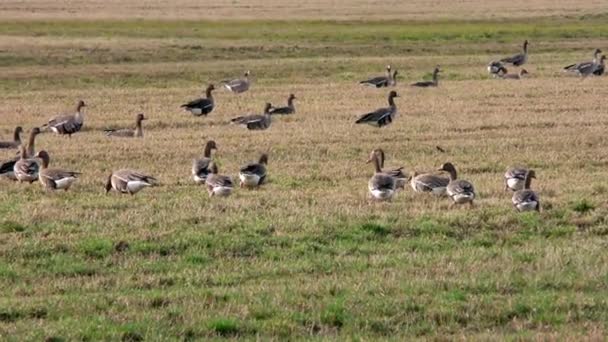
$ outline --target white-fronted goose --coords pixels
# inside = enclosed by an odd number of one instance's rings
[[[204,184],[208,175],[210,172],[210,165],[212,161],[211,156],[211,150],[217,150],[217,146],[214,140],[209,140],[206,144],[204,150],[203,157],[200,159],[193,159],[192,173],[194,181],[198,184]]]
[[[50,155],[44,150],[37,153],[37,158],[40,158],[42,162],[38,176],[39,181],[46,190],[58,190],[62,189],[68,191],[71,186],[81,173],[77,172],[48,167],[50,162]]]
[[[147,119],[142,112],[136,115],[136,125],[135,123],[136,128],[134,129],[124,128],[126,129],[105,129],[104,131],[107,137],[113,137],[129,138],[138,137],[143,137],[143,131],[142,122]]]
[[[412,85],[410,86],[417,87],[424,87],[422,88],[431,87],[437,87],[438,85],[438,76],[441,71],[440,67],[438,64],[434,69],[432,77],[432,81],[422,81],[410,84]]]
[[[579,69],[583,68],[588,67],[595,64],[600,60],[602,51],[603,50],[597,49],[594,52],[592,61],[588,61],[577,63],[571,64],[563,68],[564,71],[573,72],[579,73]]]
[[[405,183],[407,182],[407,178],[406,173],[403,172],[404,167],[400,167],[389,170],[386,170],[382,172],[395,178],[397,182],[397,188],[405,188]],[[382,148],[377,148],[372,151],[369,156],[367,163],[370,163],[374,161],[374,155],[377,155],[381,169],[384,170],[385,154]]]
[[[450,206],[454,204],[462,204],[469,203],[472,208],[473,202],[476,196],[475,190],[473,185],[470,181],[462,180],[457,178],[457,173],[456,169],[453,164],[448,162],[442,165],[442,167],[438,170],[445,171],[449,173],[450,181],[446,187],[446,191],[447,195],[451,198],[453,202]]]
[[[373,163],[375,172],[368,182],[368,189],[373,199],[384,201],[387,200],[391,200],[394,196],[396,192],[397,188],[397,180],[393,177],[383,172],[380,165],[380,159],[378,153],[372,153],[372,159]]]
[[[412,188],[415,192],[424,192],[434,194],[432,195],[442,196],[446,194],[446,189],[451,179],[434,174],[426,173],[422,174],[418,174],[414,172],[411,177],[410,184]]]
[[[73,134],[81,130],[84,120],[84,113],[83,108],[87,106],[81,99],[77,104],[76,109],[76,113],[71,115],[63,115],[57,116],[49,120],[47,124],[43,125],[43,127],[48,127],[52,131],[57,134],[62,135],[68,135],[69,137]]]
[[[525,182],[525,178],[528,171],[527,169],[518,167],[512,167],[508,168],[504,175],[505,191],[509,190],[516,191],[523,189]]]
[[[238,124],[245,127],[250,130],[264,130],[270,127],[272,121],[271,119],[271,115],[269,111],[271,107],[271,103],[266,103],[264,109],[264,115],[252,115],[242,116],[232,119],[231,122],[235,124]]]
[[[180,106],[191,112],[194,116],[198,116],[205,115],[205,116],[213,111],[214,107],[214,100],[211,92],[215,90],[214,84],[210,84],[206,89],[206,98],[200,98],[189,102]]]
[[[18,148],[21,144],[21,134],[23,133],[23,129],[21,126],[17,126],[14,131],[13,137],[13,141],[0,141],[0,149],[14,149]]]
[[[105,187],[106,193],[113,189],[120,193],[127,193],[131,195],[135,194],[144,188],[156,185],[157,181],[154,177],[147,175],[137,171],[126,169],[121,169],[110,174],[107,180]]]
[[[240,187],[247,187],[251,188],[261,186],[265,181],[267,172],[266,167],[268,163],[268,155],[265,153],[260,156],[258,163],[253,162],[245,165],[241,168],[239,173],[240,183]]]
[[[487,67],[488,73],[492,75],[493,77],[497,77],[503,75],[507,73],[507,70],[501,61],[493,61],[489,63]]]
[[[285,107],[274,107],[270,106],[269,113],[273,115],[277,114],[284,115],[293,114],[296,112],[295,108],[294,101],[296,98],[294,94],[290,94],[287,100],[287,106]]]
[[[21,145],[21,155],[19,160],[14,164],[14,168],[13,170],[15,178],[20,182],[27,182],[31,183],[37,180],[40,167],[39,163],[36,159],[30,158],[27,155],[26,147]]]
[[[524,76],[529,74],[527,70],[526,69],[522,69],[516,74],[512,74],[506,73],[502,75],[498,76],[503,79],[519,80],[523,78],[524,78]]]
[[[391,66],[387,64],[386,72],[386,76],[380,76],[376,77],[366,80],[359,82],[361,84],[378,88],[392,86],[396,85],[396,80],[397,70],[393,74],[391,71]]]
[[[386,126],[392,122],[397,114],[397,108],[393,98],[400,97],[394,90],[389,93],[388,99],[389,107],[381,108],[373,112],[368,113],[361,116],[356,122],[357,125],[363,123],[378,127]]]
[[[210,169],[210,173],[207,177],[206,182],[207,189],[210,196],[228,196],[231,194],[234,187],[233,183],[230,177],[218,174],[218,168],[216,163],[212,161]]]
[[[536,178],[534,170],[529,170],[526,174],[524,188],[515,192],[512,197],[512,202],[515,208],[520,212],[525,211],[540,211],[540,200],[538,194],[532,190],[530,188],[532,178]]]
[[[242,93],[248,90],[250,86],[250,82],[249,78],[251,72],[247,71],[244,74],[244,78],[237,79],[231,80],[227,80],[223,81],[225,87],[232,92],[237,94]]]
[[[525,40],[523,44],[523,49],[522,53],[517,54],[513,56],[501,59],[500,61],[504,63],[511,64],[515,66],[520,66],[524,65],[527,61],[528,57],[528,44],[529,44],[528,40]]]
[[[596,67],[595,71],[593,73],[594,75],[599,76],[603,75],[605,71],[605,63],[606,57],[607,56],[603,55],[600,57],[600,61],[599,63]]]

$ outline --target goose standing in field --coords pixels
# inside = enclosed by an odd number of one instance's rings
[[[411,177],[410,184],[412,188],[415,192],[426,193],[430,193],[434,195],[441,196],[446,195],[446,189],[451,179],[444,177],[428,173],[420,174],[414,172]]]
[[[244,166],[240,169],[239,175],[241,188],[246,187],[252,188],[257,187],[261,185],[265,182],[267,171],[266,166],[268,163],[268,155],[265,153],[260,156],[258,163],[249,163]]]
[[[278,114],[282,115],[295,114],[296,110],[295,109],[294,101],[296,98],[294,94],[290,94],[287,100],[287,106],[285,107],[272,107],[272,106],[268,109],[269,113],[273,115]]]
[[[606,57],[607,56],[603,55],[598,59],[600,60],[595,60],[590,64],[585,64],[578,67],[575,71],[577,73],[582,77],[585,78],[593,74],[604,65]]]
[[[519,72],[515,74],[511,74],[507,73],[500,75],[499,77],[503,79],[518,80],[519,80],[525,77],[524,76],[529,74],[527,70],[522,68]]]
[[[378,127],[382,127],[388,125],[393,121],[397,114],[397,108],[393,98],[400,97],[395,91],[391,91],[388,96],[389,107],[381,108],[373,112],[368,113],[361,116],[355,123],[359,124],[363,123]]]
[[[538,194],[532,190],[530,188],[532,178],[536,178],[534,170],[529,170],[526,174],[525,179],[525,183],[523,189],[517,191],[513,194],[512,198],[512,202],[515,208],[520,212],[525,211],[540,211],[540,200]]]
[[[227,89],[236,94],[242,93],[248,90],[250,86],[250,82],[249,78],[250,74],[250,71],[246,71],[243,78],[222,81],[222,82]]]
[[[456,169],[453,164],[448,162],[448,163],[443,164],[439,171],[444,171],[449,173],[450,182],[448,184],[446,188],[446,192],[448,196],[452,199],[451,207],[455,204],[462,204],[469,203],[470,206],[473,207],[473,202],[476,196],[475,190],[473,184],[468,181],[459,179],[457,177],[457,173]]]
[[[193,178],[196,184],[204,184],[208,175],[210,172],[210,165],[212,161],[211,156],[211,150],[217,150],[217,146],[214,140],[209,140],[205,145],[203,156],[201,159],[193,159],[192,172]]]
[[[404,167],[401,167],[390,170],[384,171],[383,172],[395,178],[397,182],[397,188],[405,188],[405,184],[407,181],[407,176],[403,171]],[[381,148],[377,148],[372,151],[369,156],[367,163],[374,162],[374,156],[377,156],[381,169],[384,169],[385,156],[385,152]]]
[[[379,155],[377,153],[373,153],[371,157],[375,168],[375,172],[368,182],[368,189],[372,198],[380,201],[391,200],[394,196],[397,189],[397,180],[392,176],[386,173],[382,172]]]
[[[228,196],[231,194],[234,187],[233,183],[230,177],[218,174],[218,168],[216,163],[212,161],[210,169],[210,173],[207,177],[206,182],[207,189],[210,196],[221,196],[223,197]]]
[[[504,58],[499,61],[501,62],[511,64],[515,66],[520,66],[524,65],[527,61],[528,57],[528,47],[529,43],[526,39],[523,44],[523,49],[522,53],[517,54],[513,56]]]
[[[212,112],[214,108],[214,99],[211,92],[215,90],[214,84],[210,84],[206,89],[206,98],[200,98],[189,102],[185,104],[181,105],[181,108],[185,108],[185,110],[189,111],[195,116],[199,116],[203,115],[205,116]]]
[[[380,76],[376,77],[366,80],[359,82],[364,85],[378,88],[392,86],[396,86],[396,80],[397,70],[393,74],[391,71],[391,66],[387,64],[386,72],[386,76]]]
[[[440,67],[438,64],[434,69],[432,77],[432,81],[422,81],[410,84],[410,86],[417,87],[421,87],[425,88],[430,87],[437,87],[438,85],[438,76],[441,71]]]
[[[580,68],[585,68],[595,64],[600,60],[602,51],[603,50],[597,49],[594,52],[593,56],[594,56],[592,61],[588,61],[577,63],[571,64],[563,68],[564,71],[571,72],[579,73]]]
[[[17,157],[6,160],[0,162],[0,177],[5,177],[11,180],[17,181],[14,171],[14,167],[16,163],[20,160],[21,156],[21,150],[20,150]],[[27,158],[34,158],[35,154],[35,140],[37,135],[41,132],[39,128],[35,126],[30,132],[27,145],[23,145],[23,142],[18,148],[25,147],[26,153]]]
[[[21,155],[19,160],[15,163],[13,168],[14,176],[19,182],[27,182],[32,183],[38,179],[38,175],[40,168],[40,166],[37,160],[32,158],[28,157],[26,147],[21,145]]]
[[[250,115],[237,117],[232,119],[231,122],[235,124],[238,124],[245,127],[250,130],[264,130],[269,128],[272,122],[271,117],[270,111],[271,105],[270,103],[266,103],[264,109],[264,114],[260,115]]]
[[[13,137],[13,141],[0,141],[0,149],[14,149],[18,148],[21,144],[21,134],[23,133],[23,129],[21,126],[17,126],[14,131]]]
[[[136,115],[136,122],[135,129],[131,129],[127,128],[123,129],[104,129],[106,136],[111,137],[133,138],[134,137],[143,138],[143,131],[142,122],[147,119],[142,112]]]
[[[38,174],[38,178],[43,187],[47,190],[57,190],[61,189],[68,191],[71,186],[81,173],[77,172],[53,168],[49,168],[50,157],[48,153],[43,150],[38,153],[36,157],[41,159],[42,163],[41,162],[40,170]]]
[[[80,100],[77,104],[76,109],[76,113],[71,115],[63,115],[57,116],[49,120],[47,124],[43,125],[43,127],[48,127],[52,131],[57,134],[62,135],[68,135],[69,138],[71,135],[81,130],[84,120],[84,107],[86,107],[85,101]]]
[[[487,67],[488,73],[494,77],[498,77],[507,73],[507,70],[503,63],[499,61],[493,61],[489,63]]]
[[[605,64],[606,56],[604,55],[603,54],[600,58],[600,62],[596,67],[595,71],[593,73],[594,75],[599,76],[603,75],[605,71]]]
[[[140,172],[127,169],[121,169],[110,174],[107,180],[105,188],[107,194],[112,189],[120,193],[127,193],[131,195],[135,194],[144,188],[156,185],[157,181],[154,177],[144,174]]]
[[[525,178],[528,171],[526,168],[516,167],[508,168],[504,175],[504,179],[505,191],[509,190],[516,191],[523,189],[525,182]]]

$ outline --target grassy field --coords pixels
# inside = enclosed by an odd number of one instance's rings
[[[118,21],[90,10],[91,2],[76,1],[74,18],[42,1],[6,2],[0,9],[0,128],[0,138],[9,139],[15,126],[34,127],[85,99],[88,104],[84,131],[70,138],[41,134],[36,147],[50,152],[52,165],[84,172],[70,192],[46,194],[38,184],[24,185],[0,179],[0,336],[2,340],[204,340],[217,339],[410,340],[417,339],[604,340],[608,326],[608,203],[605,96],[608,86],[606,76],[583,80],[559,72],[563,65],[590,58],[593,48],[608,49],[606,14],[596,12],[599,2],[568,2],[539,14],[546,1],[527,1],[533,10],[519,16],[514,2],[495,21],[483,13],[465,22],[424,7],[403,20],[375,9],[369,21],[361,20],[361,3],[352,0],[343,14],[312,16],[314,5],[300,15],[287,9],[280,22],[266,16],[253,21],[242,8],[227,20],[160,20],[154,15],[141,19],[142,8],[120,13]],[[373,171],[366,162],[369,151],[380,146],[388,153],[387,166],[405,166],[407,171],[431,171],[450,160],[479,191],[476,209],[449,209],[447,200],[414,194],[409,187],[391,203],[369,203],[366,184]],[[236,176],[239,166],[269,152],[269,183],[258,191],[238,190],[229,198],[211,198],[190,179],[191,160],[201,154],[206,139],[217,141],[220,172]],[[356,81],[381,73],[389,63],[400,71],[398,117],[393,124],[380,130],[353,124],[360,114],[386,104],[387,91],[359,87]],[[534,167],[544,212],[518,215],[502,187],[502,173],[512,164]],[[206,118],[196,118],[179,110],[179,105],[199,95],[206,84],[239,75],[251,69],[253,89],[238,96],[217,90],[215,111]],[[297,94],[297,115],[276,119],[269,131],[250,132],[228,124],[231,117],[261,111],[264,102],[284,103],[289,92]],[[148,172],[160,179],[160,187],[147,189],[133,197],[102,192],[108,173],[124,166]],[[530,39],[529,79],[517,82],[489,79],[484,68],[490,60],[517,52],[523,39]],[[137,112],[146,112],[144,140],[107,139],[101,131],[106,127],[131,126]],[[445,70],[438,89],[416,90],[406,84],[428,76],[437,63]],[[459,4],[482,9],[488,3],[472,1]],[[228,2],[220,1],[215,13],[227,12]],[[110,1],[113,10],[132,1]],[[0,151],[0,160],[12,156],[13,151]],[[332,13],[333,2],[318,13]],[[537,12],[534,21],[521,19]]]

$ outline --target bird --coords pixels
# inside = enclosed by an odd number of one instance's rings
[[[208,175],[210,172],[210,163],[212,162],[211,155],[211,150],[217,150],[217,146],[216,141],[210,140],[206,142],[204,149],[203,156],[201,159],[194,159],[192,167],[192,175],[194,180],[196,184],[204,184]]]
[[[13,136],[13,140],[11,141],[0,141],[0,149],[14,149],[18,148],[21,144],[21,134],[23,133],[23,129],[21,126],[17,126],[14,131]]]
[[[399,167],[386,171],[382,171],[385,173],[395,178],[397,182],[397,188],[405,188],[405,184],[407,181],[407,177],[405,172],[403,171],[404,167]],[[384,169],[385,155],[384,149],[379,148],[375,148],[370,154],[367,163],[370,163],[374,161],[374,156],[377,156],[381,169]]]
[[[444,148],[440,147],[438,144],[436,147],[435,145],[436,150],[442,153],[445,153],[446,152]]]
[[[595,64],[600,60],[602,51],[599,48],[594,51],[593,55],[593,59],[592,61],[588,61],[577,63],[571,64],[567,66],[564,67],[563,70],[569,72],[574,72],[579,73],[579,70],[582,68],[588,67]]]
[[[270,106],[269,113],[273,115],[278,114],[285,115],[289,114],[293,114],[296,112],[294,104],[294,101],[296,98],[294,94],[290,94],[287,100],[287,106],[285,107],[274,107]]]
[[[84,120],[84,115],[83,108],[87,106],[84,101],[80,100],[77,104],[76,109],[76,113],[67,115],[60,115],[50,119],[47,124],[45,124],[41,127],[48,127],[52,131],[57,134],[62,135],[68,135],[69,138],[71,135],[81,130]]]
[[[144,188],[154,186],[157,184],[157,179],[153,177],[140,172],[128,169],[121,169],[111,173],[108,177],[105,187],[106,194],[113,189],[118,192],[133,195],[135,194]]]
[[[410,84],[410,86],[417,87],[427,88],[428,87],[437,87],[438,85],[438,76],[441,71],[440,67],[438,64],[434,69],[432,77],[432,81],[422,81]]]
[[[223,197],[228,196],[231,194],[234,187],[232,180],[230,177],[218,174],[218,168],[216,163],[212,161],[210,169],[210,174],[208,175],[205,183],[210,197],[213,196],[219,196]]]
[[[417,172],[413,172],[410,181],[410,185],[415,192],[424,193],[432,193],[430,194],[441,196],[446,194],[446,189],[451,179],[444,177],[429,173],[418,174]]]
[[[242,188],[244,187],[253,188],[257,187],[263,184],[265,181],[267,173],[266,165],[268,164],[268,156],[266,153],[262,153],[257,163],[256,162],[248,163],[242,167],[239,172],[240,186]]]
[[[488,73],[494,77],[497,77],[503,75],[507,73],[507,70],[503,63],[499,61],[493,61],[489,63],[487,67]]]
[[[110,137],[131,138],[135,137],[142,138],[143,136],[143,132],[142,121],[147,119],[143,113],[136,114],[136,122],[135,129],[126,128],[122,129],[105,129],[104,131],[106,136]]]
[[[41,160],[41,166],[38,174],[38,178],[42,186],[47,190],[57,190],[61,189],[68,191],[72,184],[74,183],[81,173],[79,172],[71,171],[55,168],[49,168],[50,157],[47,151],[42,150],[35,156]]]
[[[520,167],[511,167],[507,169],[504,175],[504,179],[505,191],[510,190],[515,191],[523,189],[525,183],[525,179],[528,169]]]
[[[269,128],[271,124],[271,115],[269,111],[271,107],[271,103],[266,103],[264,109],[264,114],[260,115],[256,114],[257,115],[250,115],[237,117],[232,119],[231,122],[235,124],[238,124],[250,130],[264,130]]]
[[[29,182],[30,184],[37,180],[38,180],[38,175],[40,168],[40,166],[37,160],[28,156],[27,153],[26,147],[22,145],[20,150],[21,154],[19,160],[15,162],[13,170],[15,178],[20,182]]]
[[[26,154],[27,158],[31,158],[35,157],[35,140],[37,135],[41,132],[39,128],[35,126],[30,132],[27,145],[23,145],[23,142],[19,147],[19,151],[16,157],[6,160],[0,162],[0,177],[4,177],[13,181],[17,181],[14,171],[14,167],[17,162],[21,159],[21,148],[25,147]]]
[[[246,71],[244,74],[244,78],[230,80],[226,80],[222,81],[222,82],[227,89],[236,94],[242,93],[248,90],[250,86],[250,82],[249,78],[250,74],[250,71]]]
[[[522,68],[517,74],[513,74],[505,73],[499,76],[500,78],[504,79],[519,80],[523,78],[524,78],[524,76],[529,74],[529,72],[525,69]]]
[[[367,80],[361,81],[360,84],[361,84],[378,88],[392,86],[396,86],[396,77],[398,73],[396,69],[393,74],[391,71],[391,66],[387,64],[386,71],[386,76],[381,76],[375,77]]]
[[[593,73],[594,75],[599,76],[603,75],[605,71],[605,64],[606,56],[604,55],[603,54],[600,58],[600,62],[596,67],[595,71]]]
[[[523,44],[523,49],[522,53],[517,54],[510,57],[507,57],[500,60],[500,62],[511,64],[515,66],[520,66],[524,65],[527,61],[528,57],[528,47],[529,43],[526,39]]]
[[[536,178],[535,170],[528,170],[526,173],[524,185],[522,189],[515,192],[512,197],[512,202],[514,206],[517,210],[521,212],[526,211],[540,211],[540,200],[538,194],[532,190],[530,188],[532,178]]]
[[[456,169],[452,163],[448,162],[443,164],[439,170],[440,171],[444,171],[449,173],[449,177],[450,181],[446,188],[446,193],[452,200],[450,207],[455,204],[462,204],[469,203],[470,206],[473,207],[473,202],[476,196],[475,190],[473,185],[470,181],[462,180],[457,178],[457,173]]]
[[[397,180],[392,176],[386,173],[382,172],[379,156],[376,152],[372,154],[372,159],[374,166],[375,172],[368,182],[368,189],[370,194],[373,199],[383,201],[390,201],[394,196],[397,190]]]
[[[215,90],[214,84],[210,84],[206,89],[206,98],[201,98],[193,100],[185,104],[181,105],[181,108],[185,108],[185,110],[189,111],[195,116],[199,116],[203,115],[205,116],[212,112],[214,108],[214,99],[211,92]]]
[[[579,66],[573,71],[577,73],[577,74],[584,78],[594,74],[599,70],[600,74],[604,72],[601,70],[603,70],[606,57],[607,56],[603,55],[598,59],[600,60],[595,60],[591,63],[590,64],[586,63]]]
[[[381,108],[369,113],[363,115],[354,123],[358,124],[365,123],[377,127],[381,127],[385,126],[389,124],[393,121],[397,114],[397,108],[395,103],[393,99],[400,96],[395,91],[391,91],[388,96],[389,107]]]

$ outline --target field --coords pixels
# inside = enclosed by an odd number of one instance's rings
[[[562,66],[590,58],[595,47],[608,50],[608,15],[601,1],[487,1],[387,1],[368,7],[360,0],[292,4],[276,1],[218,1],[207,11],[199,1],[182,0],[173,8],[154,1],[147,8],[134,1],[25,1],[0,3],[0,140],[9,140],[16,125],[29,129],[74,106],[80,98],[88,103],[84,130],[71,138],[40,134],[36,148],[49,151],[52,165],[84,173],[69,192],[46,193],[39,184],[27,185],[0,179],[0,332],[1,340],[121,340],[129,341],[237,339],[262,340],[411,340],[415,339],[528,340],[604,340],[608,330],[608,220],[606,76],[582,79],[560,72]],[[433,171],[446,161],[454,162],[462,177],[475,183],[479,198],[476,207],[448,209],[449,201],[415,193],[408,187],[390,203],[373,203],[368,200],[367,182],[374,170],[366,162],[369,152],[379,146],[387,152],[387,166],[403,166],[409,171]],[[215,157],[222,173],[236,176],[240,165],[269,152],[269,183],[259,190],[238,189],[229,198],[209,198],[205,190],[192,182],[189,168],[209,138],[220,146]],[[359,115],[386,104],[387,91],[360,87],[357,81],[381,73],[387,63],[399,70],[399,115],[393,124],[381,129],[353,124]],[[503,188],[502,173],[512,165],[528,165],[538,172],[533,187],[540,193],[543,212],[517,214]],[[251,90],[238,96],[221,89],[215,93],[217,108],[205,119],[181,111],[179,105],[198,96],[207,84],[240,75],[250,69],[254,80]],[[253,133],[228,123],[231,117],[261,111],[265,101],[283,105],[289,93],[296,94],[297,115],[275,119],[270,130]],[[161,184],[133,196],[103,193],[108,173],[124,166],[156,175]],[[530,40],[529,78],[517,82],[489,78],[484,67],[491,60],[518,52],[524,39]],[[103,128],[132,126],[138,112],[146,113],[144,140],[107,139]],[[438,89],[413,89],[407,84],[429,76],[436,63],[444,70]],[[1,161],[15,152],[0,150]]]

